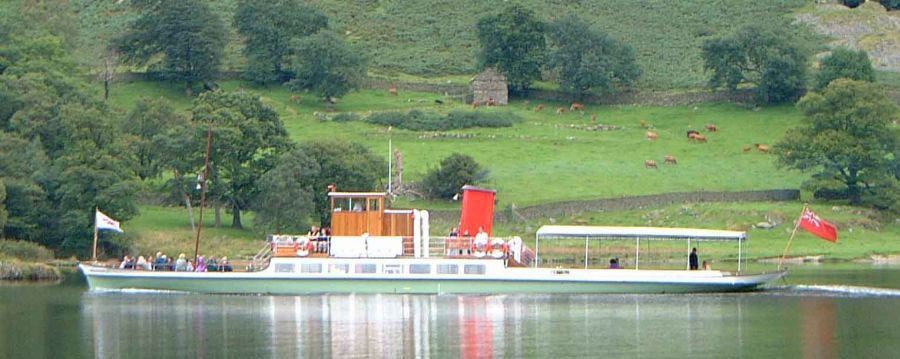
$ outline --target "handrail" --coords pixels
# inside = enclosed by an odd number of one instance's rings
[[[272,245],[267,242],[254,256],[251,261],[248,271],[258,271],[264,269],[268,264],[273,255],[272,250]]]

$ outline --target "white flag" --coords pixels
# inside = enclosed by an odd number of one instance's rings
[[[109,229],[114,230],[119,232],[123,232],[118,221],[116,221],[104,214],[97,209],[95,217],[95,225],[97,229]]]

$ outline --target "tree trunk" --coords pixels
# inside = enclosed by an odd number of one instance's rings
[[[848,195],[849,203],[853,205],[859,205],[861,202],[861,192],[859,187],[858,178],[858,170],[851,169],[848,176],[847,181]]]
[[[234,205],[233,203],[233,215],[232,228],[240,229],[244,229],[243,228],[241,221],[241,214],[239,206],[235,203]]]
[[[215,222],[214,224],[215,228],[221,228],[222,218],[221,213],[222,207],[221,203],[216,202],[215,207]]]
[[[109,80],[104,80],[104,101],[108,101],[109,93]]]
[[[187,81],[186,84],[186,89],[185,87],[186,95],[189,97],[193,95],[193,89],[192,91],[193,83],[192,81]]]

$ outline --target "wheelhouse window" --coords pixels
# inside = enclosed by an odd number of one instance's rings
[[[349,271],[349,264],[329,264],[328,271],[330,273],[348,273]]]
[[[370,263],[362,263],[358,264],[355,264],[354,268],[354,272],[357,273],[375,273],[377,272],[377,268],[376,264]]]
[[[458,272],[458,265],[456,264],[437,264],[436,269],[438,274],[457,274]]]
[[[412,274],[430,274],[431,272],[431,265],[429,264],[410,264],[409,267],[409,273]]]
[[[287,273],[294,272],[294,265],[289,263],[279,263],[275,265],[275,272],[282,273]]]
[[[464,274],[485,274],[485,265],[467,264],[465,265],[464,266]]]
[[[303,263],[305,264],[301,264],[301,272],[304,273],[321,273],[322,269],[322,265],[319,263]]]
[[[386,274],[401,274],[402,272],[402,266],[399,264],[388,264],[384,265],[383,273]]]

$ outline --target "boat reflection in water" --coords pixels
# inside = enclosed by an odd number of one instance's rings
[[[149,350],[154,357],[256,357],[260,358],[311,357],[540,357],[644,356],[689,354],[703,357],[768,356],[774,357],[816,355],[815,348],[835,353],[855,347],[840,348],[836,340],[823,340],[806,326],[834,328],[843,298],[807,297],[754,294],[682,295],[525,295],[494,296],[406,295],[239,296],[222,296],[145,293],[88,293],[83,296],[83,322],[93,334],[95,358],[146,356]]]

